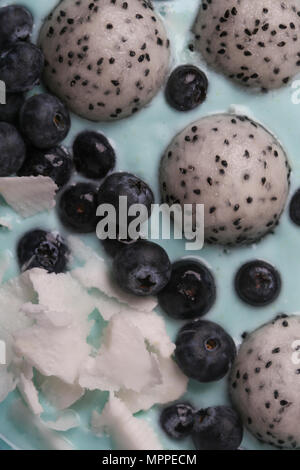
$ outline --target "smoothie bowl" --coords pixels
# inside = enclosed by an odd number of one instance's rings
[[[0,443],[2,449],[161,450],[235,450],[296,449],[300,447],[298,383],[300,376],[299,344],[300,336],[297,251],[299,246],[300,204],[299,130],[300,4],[297,0],[275,1],[181,0],[77,0],[2,1],[0,11],[0,75],[1,93],[0,120]]]

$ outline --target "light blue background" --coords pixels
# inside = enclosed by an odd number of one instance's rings
[[[182,114],[171,109],[166,103],[162,91],[147,108],[131,118],[118,123],[94,124],[72,116],[72,129],[65,143],[70,145],[75,135],[84,128],[97,129],[111,139],[118,155],[118,169],[134,172],[150,183],[159,202],[157,171],[161,155],[175,134],[191,122],[208,114],[227,111],[232,104],[247,107],[254,118],[262,123],[279,138],[288,153],[292,169],[292,182],[291,195],[300,183],[300,105],[292,105],[291,96],[294,90],[289,86],[278,91],[260,95],[252,94],[232,84],[221,76],[206,68],[197,53],[192,53],[188,47],[192,37],[190,31],[200,0],[166,0],[153,2],[164,18],[171,41],[173,52],[172,67],[182,63],[193,63],[203,68],[207,73],[209,81],[209,92],[206,102],[194,111]],[[300,306],[299,285],[299,265],[300,229],[292,225],[286,212],[275,234],[268,237],[256,246],[225,250],[219,247],[206,247],[197,254],[209,264],[216,278],[218,290],[217,303],[206,317],[224,326],[237,342],[245,330],[251,331],[280,312],[292,313],[298,311]],[[253,258],[262,258],[276,266],[282,275],[283,283],[282,293],[275,303],[266,308],[255,309],[241,303],[235,295],[232,283],[235,272],[242,263]],[[27,449],[45,449],[48,445],[39,436],[32,423],[16,421],[13,416],[14,404],[19,397],[16,391],[0,406],[0,433],[18,448]],[[21,233],[33,227],[39,226],[64,231],[57,219],[54,211],[24,220],[18,217],[5,205],[0,206],[0,217],[5,215],[11,218],[13,225],[13,232],[0,231],[0,254],[8,249],[12,260],[7,278],[18,273],[14,258],[15,244]],[[91,411],[94,407],[102,408],[107,394],[90,393],[73,407],[81,415],[82,427],[64,434],[77,449],[110,449],[115,447],[110,438],[97,439],[88,429]],[[221,382],[203,385],[191,381],[186,397],[198,407],[228,403],[226,379]],[[41,21],[57,3],[57,0],[19,0],[18,3],[27,6],[35,15],[35,36]],[[188,439],[178,445],[160,432],[158,424],[158,407],[140,416],[148,418],[157,430],[166,449],[193,449]],[[184,241],[162,241],[172,260],[195,253],[187,253],[184,249]],[[248,449],[268,449],[246,433],[243,446]],[[168,330],[174,339],[181,323],[167,319]],[[99,251],[99,242],[92,236],[85,236],[84,240]],[[14,1],[3,1],[1,5],[10,4]]]

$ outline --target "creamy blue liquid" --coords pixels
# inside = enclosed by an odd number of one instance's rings
[[[148,107],[133,117],[118,123],[94,124],[72,115],[72,129],[64,144],[69,146],[78,132],[86,128],[100,130],[110,139],[115,147],[118,159],[118,169],[134,172],[146,180],[154,190],[159,202],[158,181],[158,168],[161,155],[174,135],[190,123],[208,114],[227,111],[232,104],[247,107],[255,119],[261,122],[279,138],[288,154],[292,168],[292,180],[291,195],[300,183],[300,105],[292,105],[291,96],[294,91],[291,86],[263,95],[250,94],[207,68],[197,53],[193,53],[187,48],[192,38],[190,31],[199,6],[199,0],[167,0],[153,2],[163,17],[170,37],[173,51],[172,68],[182,63],[192,63],[201,67],[208,74],[209,88],[207,100],[197,109],[188,113],[178,113],[167,105],[162,91]],[[217,302],[206,317],[220,324],[239,342],[244,331],[250,331],[271,319],[279,312],[291,313],[300,310],[299,285],[299,265],[300,229],[290,223],[287,210],[275,235],[271,235],[256,246],[232,249],[226,252],[219,247],[206,247],[197,254],[209,264],[216,278],[218,289]],[[282,275],[283,285],[282,292],[277,301],[269,307],[258,309],[249,307],[238,300],[232,286],[235,272],[242,263],[254,258],[262,258],[276,266]],[[11,266],[6,278],[16,275],[18,270],[14,257],[16,242],[22,233],[36,226],[64,231],[56,217],[55,210],[24,220],[19,217],[3,203],[0,207],[0,217],[9,217],[14,228],[10,233],[0,229],[0,257],[7,249],[11,257]],[[87,394],[85,398],[72,407],[80,414],[82,424],[80,428],[63,433],[77,449],[113,449],[115,443],[109,438],[97,439],[88,428],[92,409],[103,407],[107,394],[96,392]],[[47,447],[44,440],[39,437],[34,428],[15,421],[12,417],[12,403],[20,396],[15,391],[0,407],[0,433],[16,446],[23,449],[42,449]],[[226,379],[220,382],[202,385],[191,380],[185,400],[190,400],[197,408],[228,403]],[[155,408],[139,415],[149,420],[158,433],[165,449],[194,449],[189,439],[178,443],[169,439],[161,432],[158,424],[159,408]],[[41,22],[58,2],[54,0],[20,0],[16,3],[26,5],[34,13],[36,37]],[[184,241],[161,241],[172,260],[194,254],[185,251]],[[268,449],[246,432],[243,447],[249,449]],[[173,339],[182,323],[167,319],[167,328]],[[83,236],[84,241],[100,252],[101,248],[95,236]],[[14,3],[14,1],[1,1],[1,6]],[[46,417],[51,417],[50,410]]]

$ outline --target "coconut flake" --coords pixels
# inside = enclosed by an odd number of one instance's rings
[[[22,311],[30,318],[36,321],[41,325],[46,327],[49,326],[60,327],[69,326],[72,322],[72,315],[68,312],[61,312],[50,311],[47,307],[40,305],[30,303],[26,303],[21,307],[21,311]]]
[[[161,357],[166,358],[170,358],[173,353],[175,349],[175,344],[171,340],[167,333],[164,319],[155,312],[148,313],[132,311],[132,310],[126,314],[127,320],[134,324],[138,329],[141,333],[149,345],[150,349],[158,352]]]
[[[39,401],[38,392],[33,382],[33,380],[26,377],[25,374],[21,373],[19,378],[18,385],[18,389],[22,396],[24,400],[31,410],[35,415],[40,415],[44,411]]]
[[[3,228],[8,230],[12,230],[12,225],[10,221],[4,218],[0,218],[0,228]]]
[[[74,450],[74,448],[70,442],[59,434],[48,428],[42,420],[37,416],[33,415],[27,407],[23,404],[21,400],[16,400],[18,401],[14,401],[10,409],[10,418],[18,425],[18,429],[22,429],[23,431],[28,433],[32,435],[36,435],[39,439],[42,449],[47,450]]]
[[[75,411],[71,410],[66,410],[62,412],[61,412],[55,421],[43,421],[46,427],[55,431],[64,432],[79,427],[80,423],[80,419],[78,415]]]
[[[125,404],[132,413],[135,413],[142,410],[146,411],[151,408],[154,404],[165,404],[177,400],[186,392],[188,381],[187,377],[182,373],[176,364],[172,359],[160,358],[159,356],[159,365],[162,378],[162,383],[149,388],[139,393],[129,390],[124,389],[117,393],[117,395]]]
[[[97,289],[110,298],[116,299],[122,304],[127,304],[132,308],[140,311],[149,312],[153,310],[157,305],[157,299],[154,297],[140,297],[124,292],[116,283],[112,278],[108,267],[104,260],[96,256],[92,257],[94,258],[89,259],[83,267],[76,268],[71,272],[72,276],[78,280],[86,289]]]
[[[48,402],[58,410],[62,410],[68,408],[80,399],[85,393],[84,389],[77,384],[68,384],[62,380],[52,376],[44,379],[41,385],[41,390],[44,396]]]
[[[71,252],[75,259],[76,259],[81,262],[86,262],[90,259],[97,255],[93,249],[85,244],[81,239],[75,236],[69,236],[67,240],[68,245]]]
[[[30,176],[28,177],[4,177],[0,178],[0,194],[2,195],[6,202],[11,207],[24,218],[32,216],[40,212],[52,209],[55,205],[55,197],[58,187],[50,177],[38,176],[36,177]]]
[[[111,394],[109,400],[100,416],[98,412],[94,411],[92,417],[92,427],[95,432],[101,435],[105,432],[109,433],[113,438],[119,450],[163,450],[158,438],[148,422],[142,419],[134,417],[127,408],[125,404]]]
[[[10,263],[10,259],[8,253],[8,251],[3,252],[5,253],[1,253],[0,258],[0,284],[2,283],[4,276],[6,272],[9,267]]]
[[[73,321],[81,325],[86,335],[88,335],[91,325],[88,321],[88,317],[95,308],[94,302],[93,301],[82,287],[69,273],[63,274],[48,273],[45,271],[37,269],[29,271],[29,276],[35,291],[37,292],[40,305],[47,308],[50,312],[63,312],[70,315]]]
[[[127,314],[132,312],[132,309],[125,305],[120,303],[114,299],[110,299],[106,297],[97,290],[90,290],[89,293],[90,298],[94,305],[97,309],[105,321],[109,321],[114,315],[121,314],[127,315]]]
[[[108,326],[105,330],[101,348],[96,358],[89,358],[80,376],[79,384],[91,390],[98,389],[105,391],[115,391],[124,388],[138,392],[152,385],[160,382],[160,375],[155,361],[147,349],[144,338],[138,329],[123,315],[118,315],[113,317]]]
[[[18,355],[25,358],[31,364],[42,374],[46,376],[55,376],[66,382],[71,384],[75,383],[80,369],[91,351],[87,343],[80,324],[73,322],[66,326],[56,326],[50,322],[48,318],[51,313],[48,309],[45,313],[41,308],[39,316],[37,318],[37,323],[14,334],[15,340],[15,349]]]
[[[16,385],[16,381],[14,375],[10,372],[8,372],[8,368],[3,365],[0,365],[0,403],[6,399],[9,394],[10,393],[15,389]]]
[[[29,278],[29,273],[26,272],[21,275],[0,286],[0,327],[10,333],[32,325],[32,320],[28,318],[26,314],[21,310],[22,304],[33,301],[35,297],[35,293]]]

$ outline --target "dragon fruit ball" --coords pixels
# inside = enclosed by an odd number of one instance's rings
[[[300,415],[299,387],[300,383],[300,359],[299,355],[300,343],[300,316],[292,316],[280,315],[272,322],[261,327],[248,336],[243,343],[236,358],[230,379],[230,391],[232,400],[235,407],[240,414],[246,427],[262,442],[282,448],[300,448],[300,429],[299,425]]]
[[[293,76],[300,72],[300,0],[287,0],[283,1],[265,0],[203,0],[194,28],[196,39],[196,46],[208,64],[243,86],[267,89],[278,88],[288,83]]]
[[[64,101],[73,112],[91,121],[102,121],[117,120],[134,114],[152,100],[159,90],[166,78],[169,69],[170,45],[164,26],[149,0],[131,0],[127,2],[104,0],[91,1],[87,0],[76,1],[70,0],[62,0],[45,22],[40,33],[39,44],[45,55],[46,62],[44,74],[44,82],[51,92]]]
[[[204,224],[204,233],[206,242],[224,245],[238,245],[256,242],[275,228],[285,207],[289,189],[290,169],[285,151],[275,137],[262,126],[248,117],[231,114],[218,114],[203,118],[190,125],[175,137],[167,149],[162,159],[160,169],[160,183],[163,202],[172,205],[176,203],[181,205],[183,209],[186,204],[192,204],[195,227],[197,221],[195,215],[196,204],[204,204],[205,219]]]

